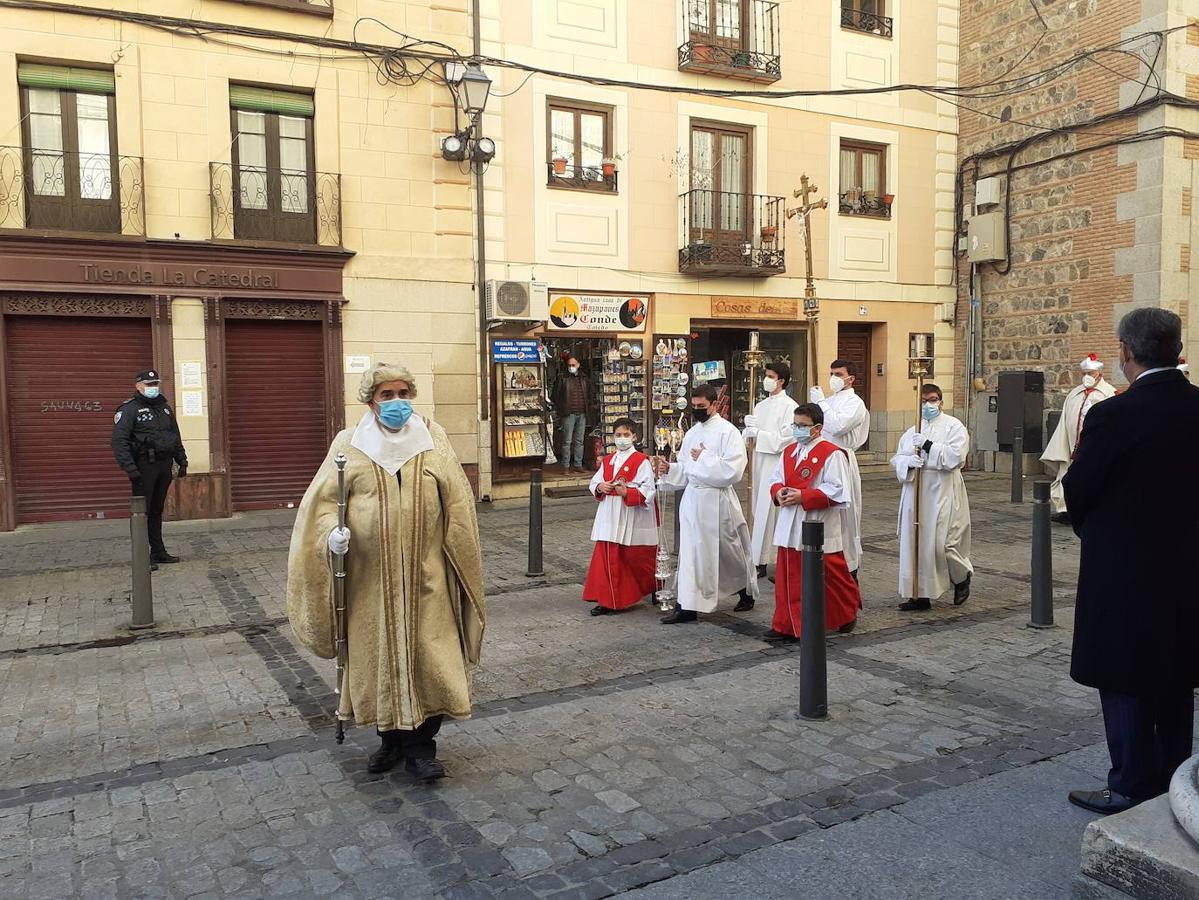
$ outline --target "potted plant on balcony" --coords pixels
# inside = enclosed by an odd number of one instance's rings
[[[552,160],[552,168],[554,175],[561,176],[566,174],[568,159],[555,149],[555,154]]]
[[[618,156],[612,157],[605,157],[602,162],[601,170],[604,178],[611,179],[616,174],[617,166]]]
[[[778,229],[777,225],[763,225],[760,229],[760,235],[763,243],[772,243],[776,240]]]
[[[747,68],[751,67],[752,61],[752,57],[749,51],[745,50],[739,50],[734,53],[731,59],[732,67],[739,68]]]

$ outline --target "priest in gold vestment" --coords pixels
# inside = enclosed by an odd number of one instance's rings
[[[341,687],[339,715],[360,725],[375,725],[383,743],[367,762],[370,772],[384,772],[404,760],[407,771],[424,782],[445,776],[445,768],[436,758],[436,737],[444,717],[468,718],[471,711],[471,670],[479,661],[485,619],[481,558],[473,492],[441,426],[412,412],[417,387],[410,372],[403,367],[379,362],[364,374],[358,397],[368,408],[357,425],[338,434],[298,508],[288,559],[287,608],[291,624],[302,644],[324,659],[335,656],[331,554],[345,555],[348,662]],[[338,492],[335,456],[345,453],[346,528],[338,529]]]

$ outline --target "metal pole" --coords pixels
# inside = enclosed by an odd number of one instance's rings
[[[1029,628],[1054,628],[1052,579],[1050,480],[1038,479],[1033,482],[1032,544],[1031,553],[1031,617]]]
[[[130,526],[131,533],[132,605],[131,629],[151,628],[154,624],[150,551],[148,535],[147,500],[145,496],[132,496],[131,501],[131,511]]]
[[[912,579],[911,600],[920,598],[920,560],[922,473],[922,466],[915,469],[913,477],[913,530]],[[916,453],[920,453],[923,442],[921,441],[923,420],[922,411],[923,380],[925,371],[922,359],[917,364],[917,410],[915,428]]]
[[[348,623],[345,593],[345,555],[333,554],[334,636],[336,661],[335,668],[335,742],[341,745],[344,741],[344,722],[340,712],[342,687],[348,663]],[[337,470],[338,517],[337,524],[339,529],[346,528],[346,510],[347,502],[345,482],[345,467],[349,458],[343,453],[338,453],[334,460]]]
[[[490,414],[490,380],[488,366],[488,323],[486,313],[485,291],[487,266],[486,253],[486,227],[484,166],[472,162],[471,167],[474,171],[476,254],[476,298],[478,305],[479,351],[478,355],[479,379],[480,421],[488,421]],[[482,41],[481,30],[481,0],[472,0],[472,52],[476,58],[481,56]],[[472,125],[476,139],[482,135],[482,111]]]
[[[824,522],[804,522],[802,526],[801,615],[800,670],[800,716],[809,719],[822,719],[827,717],[827,682],[825,616],[826,601],[823,545],[824,541]]]
[[[540,468],[533,468],[530,473],[529,516],[528,559],[527,577],[538,577],[544,575],[543,564],[543,512],[542,497],[543,473]]]
[[[1023,503],[1023,458],[1024,432],[1023,425],[1017,425],[1014,430],[1012,453],[1011,496],[1011,503]]]

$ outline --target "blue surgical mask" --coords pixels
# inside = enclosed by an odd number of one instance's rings
[[[813,426],[803,425],[793,425],[793,434],[796,440],[802,444],[809,442],[812,437]]]
[[[405,399],[397,399],[382,402],[378,404],[378,416],[383,425],[394,430],[399,430],[405,426],[412,414],[412,406],[410,401]]]
[[[931,403],[923,403],[921,409],[921,413],[923,421],[932,421],[941,414],[941,409],[939,405]]]
[[[143,395],[149,399],[154,399],[160,396],[160,390],[159,386],[147,386]]]

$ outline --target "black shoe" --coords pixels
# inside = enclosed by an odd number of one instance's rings
[[[860,585],[859,574],[859,570],[855,569],[850,573],[855,583]]]
[[[847,634],[851,633],[855,630],[857,623],[857,618],[841,626],[837,630],[839,634]]]
[[[800,638],[787,634],[778,632],[772,629],[765,633],[762,639],[769,643],[798,643]]]
[[[382,773],[391,770],[404,758],[403,750],[399,745],[386,742],[368,758],[367,771],[371,773]]]
[[[1068,796],[1070,803],[1083,809],[1105,815],[1123,812],[1137,805],[1134,801],[1129,798],[1105,788],[1097,791],[1071,791]]]
[[[755,599],[744,590],[739,593],[740,598],[733,610],[737,612],[745,612],[753,609],[755,605]]]
[[[692,610],[687,610],[679,607],[666,617],[660,620],[660,624],[669,625],[694,622],[697,621],[697,613]]]
[[[1057,513],[1051,516],[1051,521],[1057,524],[1067,525],[1071,525],[1072,521],[1069,512]]]
[[[590,612],[590,616],[601,616],[614,614],[615,610],[610,609],[597,604]]]
[[[971,591],[971,580],[972,576],[968,575],[966,579],[961,583],[955,585],[953,602],[955,606],[960,606],[970,597]]]
[[[159,567],[156,563],[152,562],[151,561],[150,567],[150,571],[152,572],[157,571]]]
[[[405,770],[419,781],[429,783],[445,777],[447,773],[444,764],[434,758],[408,758],[405,763]]]
[[[900,604],[897,608],[901,611],[909,612],[914,611],[927,611],[931,609],[931,602],[929,598],[918,598],[918,599],[906,601]]]
[[[761,579],[766,576],[767,572],[767,565],[757,565],[756,572],[757,578]]]
[[[164,553],[152,554],[151,559],[152,563],[167,564],[172,564],[181,562],[180,558],[165,552]]]

